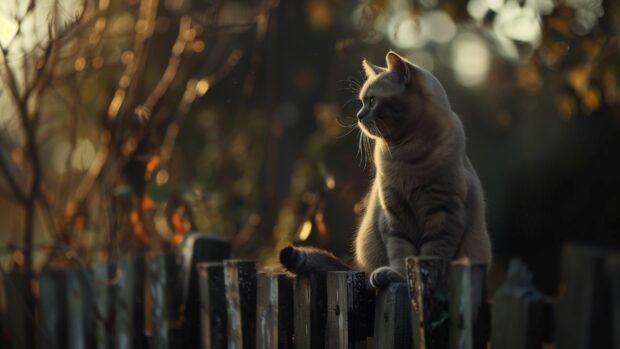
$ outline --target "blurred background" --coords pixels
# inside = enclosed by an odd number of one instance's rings
[[[363,57],[381,66],[389,48],[434,73],[443,83],[466,128],[468,152],[486,191],[488,225],[494,244],[495,263],[490,281],[500,280],[509,258],[519,256],[534,270],[534,282],[549,295],[556,292],[561,243],[573,241],[613,248],[620,247],[620,2],[596,0],[375,0],[353,1],[319,0],[56,0],[12,0],[0,2],[0,223],[0,264],[3,270],[34,270],[101,261],[131,253],[155,253],[176,247],[188,231],[214,232],[233,240],[233,256],[258,259],[265,267],[277,267],[277,250],[289,243],[313,245],[328,249],[347,260],[352,258],[352,242],[364,196],[373,174],[372,164],[358,150],[359,133],[355,126],[358,90],[364,79],[360,65]]]

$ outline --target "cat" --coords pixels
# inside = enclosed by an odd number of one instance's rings
[[[367,78],[359,93],[362,106],[357,115],[359,129],[374,142],[373,156],[376,174],[367,198],[366,208],[355,239],[355,269],[365,271],[372,286],[382,288],[393,282],[405,282],[405,256],[437,256],[448,259],[467,257],[472,262],[492,263],[491,242],[486,228],[483,192],[479,179],[465,152],[465,133],[460,119],[452,110],[446,93],[440,82],[428,71],[409,62],[391,50],[386,56],[387,68],[376,66],[364,60],[362,64]],[[326,271],[349,270],[348,266],[329,252],[314,248],[289,246],[280,251],[280,261],[288,271],[298,274]]]

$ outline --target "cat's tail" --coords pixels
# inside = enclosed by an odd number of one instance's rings
[[[352,269],[331,253],[314,247],[297,247],[290,245],[281,250],[279,256],[281,264],[289,271],[298,274],[306,274],[318,272],[337,271],[347,271]]]

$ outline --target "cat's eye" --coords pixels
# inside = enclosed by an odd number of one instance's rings
[[[369,107],[370,107],[374,106],[376,99],[375,101],[375,97],[368,97],[367,99]]]

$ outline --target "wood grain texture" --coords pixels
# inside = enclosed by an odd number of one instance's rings
[[[326,348],[336,348],[340,349],[351,348],[365,348],[369,325],[368,320],[367,293],[366,289],[365,274],[362,272],[351,272],[329,272],[327,276],[327,324],[325,334]]]
[[[224,280],[227,309],[228,349],[243,349],[255,348],[256,320],[256,263],[253,261],[241,260],[224,260]]]
[[[314,273],[309,275],[301,275],[296,277],[294,283],[294,306],[295,348],[302,349],[319,349],[324,348],[325,343],[324,338],[325,332],[327,305],[326,282],[326,273]]]
[[[412,348],[411,323],[411,315],[407,285],[404,283],[392,283],[385,289],[378,291],[375,307],[374,322],[374,348],[390,349]]]
[[[293,280],[284,273],[276,273],[274,274],[259,274],[257,281],[257,310],[256,331],[257,348],[261,349],[280,348],[293,348]]]
[[[183,241],[178,248],[178,252],[181,262],[180,276],[181,290],[181,301],[183,305],[184,313],[183,331],[184,345],[191,348],[195,348],[199,347],[201,342],[200,326],[200,308],[198,278],[198,274],[196,270],[196,264],[202,262],[221,262],[230,256],[231,247],[230,242],[214,234],[209,234],[193,232],[187,234]]]
[[[417,349],[435,348],[440,349],[448,348],[449,312],[448,308],[449,296],[447,281],[448,262],[437,257],[408,257],[406,260],[410,305],[412,313],[412,333],[413,347]]]
[[[486,310],[486,279],[487,265],[476,263],[472,264],[466,259],[458,261],[451,262],[449,282],[450,302],[450,321],[449,348],[460,349],[486,349],[488,340],[488,314]]]
[[[199,275],[201,318],[201,333],[202,341],[201,348],[208,349],[222,349],[227,348],[227,311],[225,290],[224,283],[224,268],[222,263],[212,262],[206,263],[198,263],[197,268]]]

